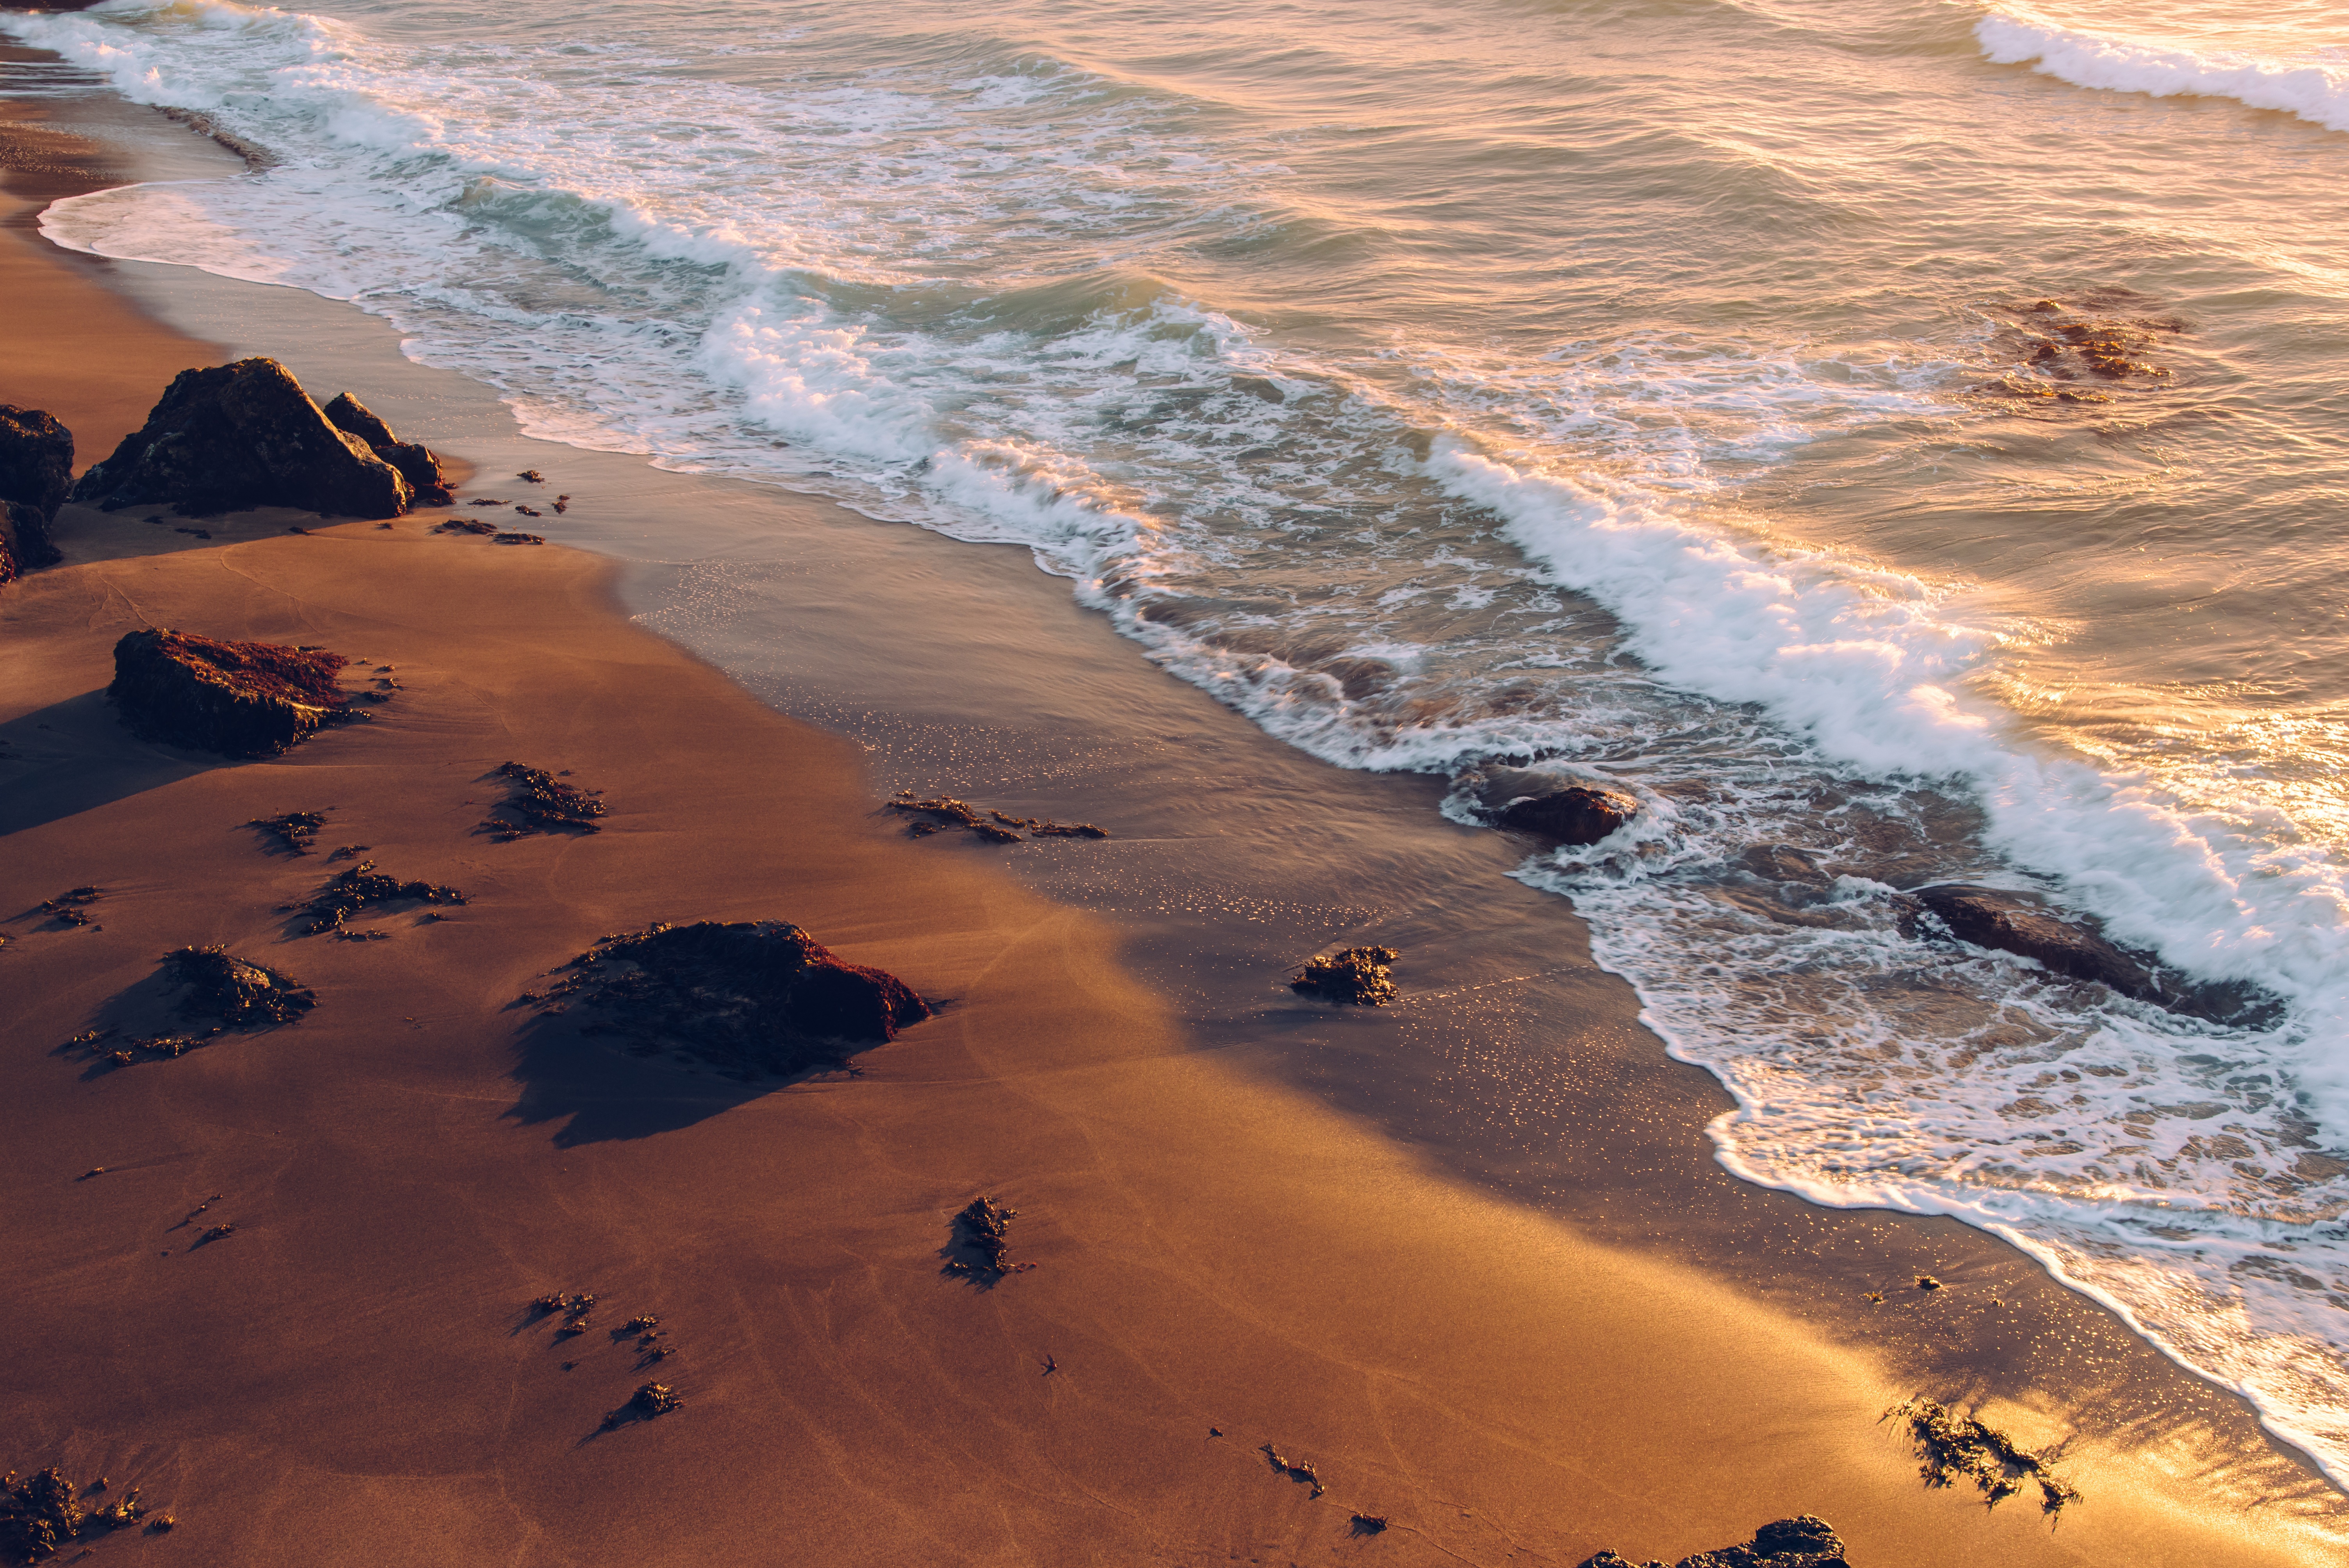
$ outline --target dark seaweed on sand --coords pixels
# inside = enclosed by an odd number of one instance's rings
[[[1311,1486],[1310,1497],[1318,1499],[1325,1491],[1315,1466],[1309,1461],[1292,1460],[1278,1450],[1273,1444],[1268,1442],[1260,1446],[1259,1451],[1266,1455],[1272,1469],[1285,1474],[1293,1480]]]
[[[1373,1006],[1384,1006],[1397,995],[1397,988],[1391,976],[1390,966],[1399,959],[1398,951],[1388,947],[1354,947],[1309,960],[1288,983],[1292,991],[1333,1001]]]
[[[88,906],[96,903],[104,895],[98,886],[82,886],[69,890],[55,898],[43,901],[37,912],[46,915],[55,923],[67,926],[90,926],[95,923],[85,912]]]
[[[80,1489],[54,1466],[24,1479],[12,1470],[0,1477],[0,1557],[17,1563],[37,1563],[91,1532],[110,1531],[137,1523],[147,1512],[135,1486],[111,1503],[92,1505],[85,1501]],[[108,1490],[108,1482],[103,1477],[88,1489],[92,1493]]]
[[[599,820],[608,812],[598,793],[564,783],[547,770],[508,760],[493,771],[512,782],[512,793],[500,809],[521,820],[516,821],[493,817],[480,824],[482,830],[499,833],[502,841],[537,831],[562,830],[588,833],[601,831]]]
[[[1011,1261],[1009,1254],[1008,1228],[1018,1212],[982,1196],[976,1198],[954,1217],[948,1253],[963,1249],[978,1254],[976,1261],[950,1256],[942,1272],[990,1284],[1005,1276],[1034,1268],[1035,1264]]]
[[[243,824],[275,837],[282,847],[296,856],[310,852],[312,840],[327,820],[324,814],[316,811],[294,811],[269,818],[256,818]]]
[[[313,918],[305,934],[316,934],[340,928],[349,916],[370,905],[413,901],[462,905],[470,902],[466,894],[453,888],[418,881],[405,882],[376,871],[374,861],[365,859],[331,880],[304,908]]]
[[[1952,1487],[1959,1480],[1971,1480],[1992,1507],[2020,1491],[2026,1480],[2036,1481],[2041,1492],[2043,1511],[2052,1515],[2081,1499],[2081,1494],[2054,1473],[2050,1458],[2022,1448],[2006,1434],[1969,1417],[1961,1417],[1932,1399],[1919,1395],[1889,1409],[1881,1418],[1905,1420],[1921,1461],[1920,1475],[1934,1488]]]
[[[171,978],[188,989],[180,1010],[186,1014],[212,1018],[225,1026],[246,1028],[294,1023],[316,1006],[315,993],[284,974],[229,954],[222,947],[184,947],[167,954],[164,962]]]
[[[649,1382],[639,1387],[627,1402],[605,1417],[602,1430],[610,1430],[628,1422],[651,1419],[681,1408],[685,1400],[669,1386]]]
[[[1076,837],[1104,840],[1111,835],[1094,823],[1064,824],[1048,820],[1014,817],[999,810],[989,810],[984,816],[965,801],[947,796],[926,799],[911,799],[913,792],[906,789],[883,808],[915,818],[909,830],[916,838],[956,829],[967,830],[992,842],[1019,842],[1023,827],[1034,837]]]

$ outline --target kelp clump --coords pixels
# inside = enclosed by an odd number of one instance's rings
[[[954,1217],[949,1252],[965,1250],[977,1254],[976,1260],[950,1256],[944,1272],[991,1284],[1008,1274],[1033,1269],[1033,1263],[1013,1262],[1009,1255],[1009,1225],[1018,1212],[1002,1206],[985,1195],[975,1199]]]
[[[310,853],[312,841],[328,820],[324,814],[316,811],[291,811],[274,817],[252,819],[245,825],[274,837],[282,847],[294,856]]]
[[[339,929],[351,915],[370,905],[406,902],[461,904],[469,903],[468,894],[450,887],[417,881],[404,882],[377,870],[373,860],[362,860],[330,881],[304,908],[313,918],[305,934],[316,934]]]
[[[2053,1515],[2082,1499],[2079,1492],[2054,1473],[2049,1458],[2021,1447],[2006,1434],[1969,1417],[1961,1417],[1932,1399],[1920,1395],[1889,1408],[1882,1418],[1905,1420],[1921,1461],[1920,1475],[1934,1488],[1951,1487],[1961,1480],[1971,1480],[1992,1507],[2021,1491],[2026,1480],[2036,1482],[2041,1493],[2043,1511]]]
[[[637,1388],[626,1403],[605,1416],[602,1429],[609,1430],[632,1421],[651,1419],[680,1408],[685,1401],[670,1386],[649,1382]]]
[[[56,1467],[48,1467],[26,1479],[12,1470],[0,1477],[0,1555],[12,1562],[33,1563],[47,1558],[91,1531],[109,1531],[136,1523],[147,1511],[135,1487],[111,1503],[91,1507],[84,1502],[80,1490]],[[109,1484],[102,1478],[89,1490],[102,1491]]]
[[[1393,1000],[1398,994],[1389,968],[1400,956],[1396,949],[1382,946],[1350,948],[1308,961],[1288,983],[1292,991],[1329,1000],[1371,1006],[1381,1006]]]
[[[892,1040],[900,1029],[929,1016],[931,1009],[909,986],[882,970],[843,962],[795,924],[773,921],[656,924],[642,932],[608,936],[565,966],[576,972],[552,989],[546,1004],[574,1001],[602,1014],[597,1030],[632,1036],[646,1053],[664,1047],[738,1072],[784,1074],[843,1063],[856,1047]]]
[[[1062,823],[1051,820],[1017,817],[992,808],[983,815],[968,803],[955,798],[914,799],[912,790],[902,790],[897,798],[885,803],[885,809],[915,818],[909,831],[917,838],[953,829],[968,830],[992,842],[1018,842],[1023,828],[1034,838],[1069,837],[1099,840],[1110,838],[1108,830],[1090,822]]]
[[[535,831],[562,830],[588,833],[601,831],[599,820],[607,814],[607,809],[597,794],[563,782],[547,770],[508,760],[494,770],[496,775],[513,781],[513,792],[501,809],[519,821],[492,817],[481,825],[483,830],[498,832],[502,839],[518,838]]]
[[[181,1009],[183,1013],[212,1018],[226,1026],[245,1028],[295,1023],[316,1005],[314,992],[283,974],[234,956],[219,946],[181,948],[166,955],[164,963],[171,978],[188,989]]]
[[[1817,1517],[1806,1514],[1764,1524],[1746,1542],[1701,1553],[1681,1560],[1670,1568],[1848,1568],[1845,1545],[1831,1526]],[[1640,1568],[1610,1549],[1586,1560],[1579,1568]],[[1662,1562],[1651,1562],[1645,1568],[1668,1568]]]

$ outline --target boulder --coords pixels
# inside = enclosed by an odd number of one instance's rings
[[[322,410],[329,421],[347,433],[357,437],[379,458],[398,470],[412,489],[415,505],[446,505],[454,499],[445,481],[437,455],[419,443],[400,442],[387,423],[347,392],[340,394]]]
[[[1965,884],[1950,883],[1919,889],[1912,895],[1961,941],[2033,959],[2051,970],[2077,979],[2101,982],[2126,995],[2158,1004],[2167,1000],[2166,992],[2147,967],[2087,927],[2060,919],[2025,895]]]
[[[25,571],[52,564],[61,558],[48,539],[48,526],[70,490],[74,446],[70,432],[47,412],[0,404],[0,582],[10,581]]]
[[[575,973],[549,999],[569,996],[602,1015],[609,1030],[634,1037],[643,1049],[668,1048],[736,1071],[781,1074],[843,1062],[855,1047],[892,1040],[899,1029],[930,1016],[931,1008],[903,982],[883,971],[842,961],[795,924],[771,921],[654,925],[644,932],[608,938],[572,962]]]
[[[336,686],[336,676],[347,661],[332,652],[254,642],[225,641],[152,627],[126,634],[115,646],[116,676],[108,692],[129,728],[144,738],[244,758],[281,754],[320,727],[348,716],[348,699]]]
[[[1627,794],[1572,784],[1553,791],[1515,800],[1500,810],[1497,820],[1501,826],[1571,845],[1588,845],[1607,838],[1635,815],[1639,808],[1637,799]]]
[[[408,480],[361,440],[333,425],[282,364],[262,356],[223,366],[184,371],[171,383],[140,430],[126,438],[110,457],[88,469],[73,490],[73,499],[111,511],[132,505],[169,505],[190,516],[276,505],[328,515],[386,519],[406,511],[415,493]]]
[[[1748,1542],[1698,1553],[1681,1560],[1673,1568],[1847,1568],[1844,1544],[1830,1525],[1815,1516],[1802,1515],[1764,1524]],[[1606,1551],[1586,1560],[1580,1568],[1639,1568],[1613,1551]],[[1665,1564],[1651,1562],[1646,1568],[1666,1568]]]
[[[1623,792],[1565,782],[1556,774],[1526,769],[1489,765],[1468,770],[1454,780],[1454,789],[1465,791],[1476,815],[1489,823],[1567,844],[1581,845],[1599,842],[1630,820],[1640,810],[1636,798]]]

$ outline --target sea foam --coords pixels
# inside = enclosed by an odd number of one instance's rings
[[[2188,95],[2229,98],[2253,108],[2285,112],[2333,130],[2349,131],[2349,64],[2336,58],[2278,58],[2238,49],[2194,47],[2067,28],[2024,15],[1993,13],[1976,23],[1975,33],[1984,57],[1998,64],[2033,64],[2034,69],[2082,87],[2163,97]]]

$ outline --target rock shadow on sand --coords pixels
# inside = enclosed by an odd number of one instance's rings
[[[144,741],[129,734],[119,722],[104,688],[97,688],[0,725],[0,837],[36,828],[235,763],[229,758]]]

